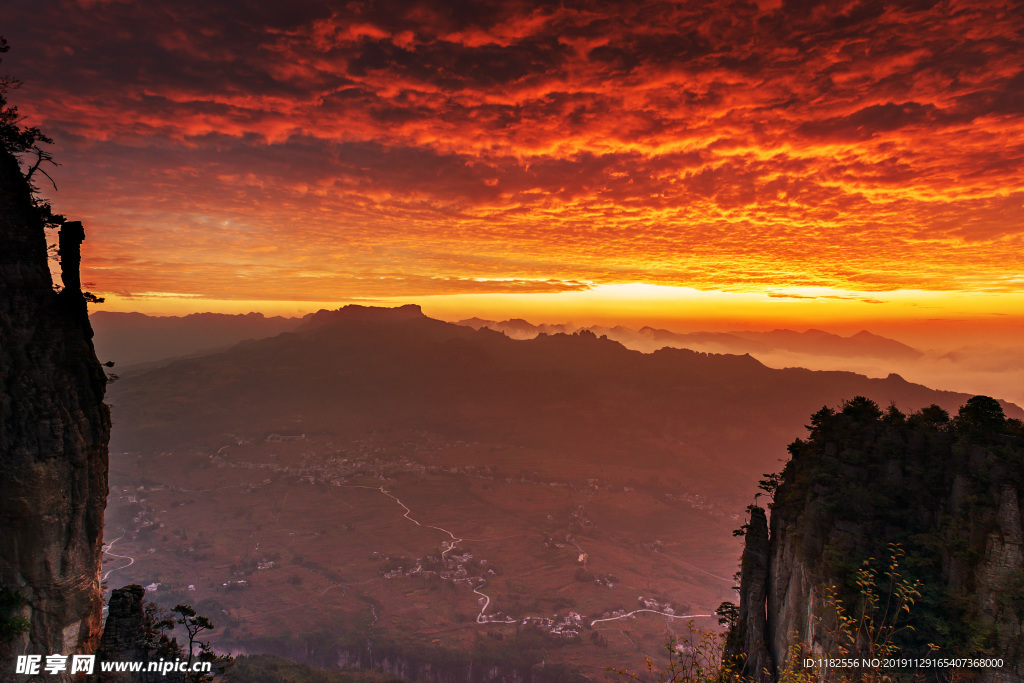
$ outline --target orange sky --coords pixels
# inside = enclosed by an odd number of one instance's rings
[[[1005,319],[1024,311],[1024,6],[1019,2],[687,2],[489,2],[485,0],[393,0],[349,3],[49,1],[6,7],[3,31],[12,47],[3,68],[26,82],[10,99],[55,140],[57,192],[46,190],[58,210],[87,224],[85,279],[110,309],[170,313],[209,310],[298,313],[352,300],[421,302],[428,313],[594,320],[599,317],[814,322]]]

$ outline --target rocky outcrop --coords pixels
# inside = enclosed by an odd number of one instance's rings
[[[66,288],[58,294],[51,282],[43,224],[15,158],[0,150],[0,473],[0,584],[25,599],[18,613],[28,621],[29,629],[0,650],[4,660],[17,655],[93,652],[100,641],[102,601],[99,576],[103,514],[107,492],[107,447],[110,425],[109,413],[103,402],[106,378],[92,348],[92,335],[78,277],[79,246],[84,235],[79,224],[70,226],[60,242]]]
[[[970,400],[997,415],[981,428],[968,409],[952,420],[937,408],[907,417],[892,409],[885,416],[867,399],[854,399],[839,414],[825,409],[812,417],[811,439],[795,441],[772,507],[770,534],[764,533],[764,510],[753,508],[743,551],[739,618],[729,634],[730,653],[745,658],[747,673],[802,665],[792,657],[880,656],[864,638],[843,639],[834,601],[840,600],[844,615],[858,620],[865,611],[865,581],[885,606],[892,586],[921,584],[906,613],[899,609],[900,628],[885,632],[905,657],[927,657],[930,642],[941,646],[935,656],[999,658],[1005,666],[973,670],[974,680],[1003,683],[1024,680],[1024,552],[1020,496],[1024,483],[1024,426],[1018,420],[1004,420],[996,402],[980,397]],[[898,610],[874,612],[876,630]]]
[[[152,615],[146,613],[144,602],[145,589],[137,585],[131,585],[112,591],[109,603],[108,614],[97,656],[99,662],[141,662],[144,669],[148,669],[149,663],[163,659],[167,661],[183,659],[175,644],[171,644],[165,639],[161,644],[159,632],[154,628]],[[179,683],[185,680],[184,673],[171,671],[165,672],[143,670],[139,672],[101,672],[98,679],[100,683],[153,683],[158,680],[167,683]]]
[[[143,601],[146,589],[137,585],[130,585],[112,591],[108,606],[108,614],[97,655],[102,661],[146,661],[149,649],[146,639],[146,618]],[[129,674],[121,672],[108,675],[104,680],[109,682],[133,680]]]
[[[987,680],[1003,683],[1018,682],[1024,678],[1024,610],[1024,544],[1022,540],[1022,512],[1017,491],[1013,486],[1001,486],[998,494],[996,524],[987,537],[984,557],[977,570],[977,597],[983,619],[997,642],[1007,645],[1005,653],[1010,660],[1018,663],[1014,672],[1004,671],[992,671]]]
[[[741,561],[741,575],[739,615],[736,629],[744,644],[744,650],[747,655],[744,662],[743,674],[756,681],[772,680],[775,668],[766,643],[766,599],[768,586],[769,534],[767,518],[763,508],[753,506],[745,536],[745,543]]]

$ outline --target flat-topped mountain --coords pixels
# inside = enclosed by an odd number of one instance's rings
[[[223,440],[226,434],[264,434],[283,431],[330,432],[345,424],[378,430],[395,429],[426,430],[453,438],[547,448],[593,461],[640,468],[684,470],[689,476],[733,491],[773,465],[793,433],[802,427],[808,413],[862,394],[885,406],[894,401],[902,410],[915,410],[935,403],[953,412],[971,396],[909,383],[896,375],[877,380],[852,373],[767,368],[749,355],[715,355],[668,347],[646,355],[588,331],[515,340],[489,329],[474,329],[425,317],[416,305],[390,309],[348,306],[336,311],[319,311],[292,332],[265,339],[244,342],[225,352],[183,360],[123,380],[112,387],[111,397],[117,422],[116,447],[125,450],[161,449]],[[1019,407],[1006,404],[1007,415],[1024,416]]]

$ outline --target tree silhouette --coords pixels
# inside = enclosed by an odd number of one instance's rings
[[[170,611],[179,615],[175,622],[185,627],[189,637],[188,654],[188,662],[190,666],[193,659],[195,646],[197,641],[201,648],[206,644],[198,640],[198,634],[204,631],[214,629],[214,626],[206,616],[197,615],[195,609],[188,605],[183,605],[179,604]]]
[[[19,113],[17,107],[8,105],[7,92],[21,86],[21,81],[6,75],[0,75],[0,148],[13,155],[30,154],[35,155],[35,159],[25,172],[26,179],[30,182],[37,171],[43,174],[53,183],[52,179],[42,166],[44,162],[56,165],[50,153],[39,145],[44,144],[52,144],[52,139],[47,136],[37,127],[25,127],[21,125],[22,117]],[[10,47],[6,39],[0,35],[0,55],[9,51]]]
[[[188,649],[188,666],[192,680],[198,683],[203,683],[214,680],[215,676],[233,663],[233,658],[229,655],[218,656],[212,648],[209,641],[201,641],[198,636],[201,632],[214,630],[214,626],[207,617],[197,614],[195,609],[188,605],[179,604],[170,611],[178,616],[174,621],[185,628],[189,638]],[[210,662],[213,666],[214,671],[210,674],[191,672],[193,658],[201,662]],[[197,645],[199,649],[198,655],[194,652]]]
[[[991,441],[995,435],[1003,432],[1006,419],[1003,409],[997,400],[987,396],[975,396],[970,399],[960,408],[957,416],[954,421],[958,432],[970,439],[979,440],[986,443]]]

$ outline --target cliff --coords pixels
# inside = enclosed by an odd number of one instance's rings
[[[744,652],[743,673],[756,681],[770,680],[775,670],[774,661],[766,643],[767,629],[765,605],[767,597],[770,542],[768,522],[764,509],[752,506],[750,519],[747,525],[740,574],[740,592],[742,596],[735,633],[731,635],[731,646],[741,643]]]
[[[122,662],[142,662],[146,669],[151,662],[181,660],[183,656],[176,642],[168,639],[160,630],[155,622],[160,616],[147,610],[144,601],[145,589],[137,585],[131,585],[111,591],[108,614],[97,655],[97,661]],[[186,675],[180,672],[144,672],[100,672],[97,679],[102,683],[183,683]]]
[[[730,634],[731,654],[745,656],[750,672],[770,680],[786,669],[796,645],[800,656],[881,656],[898,652],[904,657],[928,657],[930,643],[940,647],[931,657],[991,657],[1003,659],[1004,667],[973,670],[979,681],[1020,681],[1024,676],[1024,561],[1020,499],[1024,489],[1024,428],[1019,420],[1004,419],[1000,405],[986,397],[974,397],[952,418],[935,406],[906,417],[893,407],[885,414],[863,397],[847,402],[838,413],[824,408],[812,417],[810,439],[794,441],[771,506],[770,534],[763,539],[764,512],[755,507],[747,528],[743,560],[739,617]],[[876,637],[843,637],[841,616],[851,617]]]
[[[69,223],[63,227],[60,242],[65,289],[58,294],[52,286],[43,224],[15,158],[0,149],[0,472],[0,586],[23,599],[24,605],[1,617],[27,619],[28,629],[0,647],[3,671],[14,671],[10,661],[15,655],[93,652],[98,645],[101,628],[100,564],[103,514],[107,492],[107,447],[110,425],[109,413],[103,402],[106,378],[95,356],[79,275],[81,224]]]

